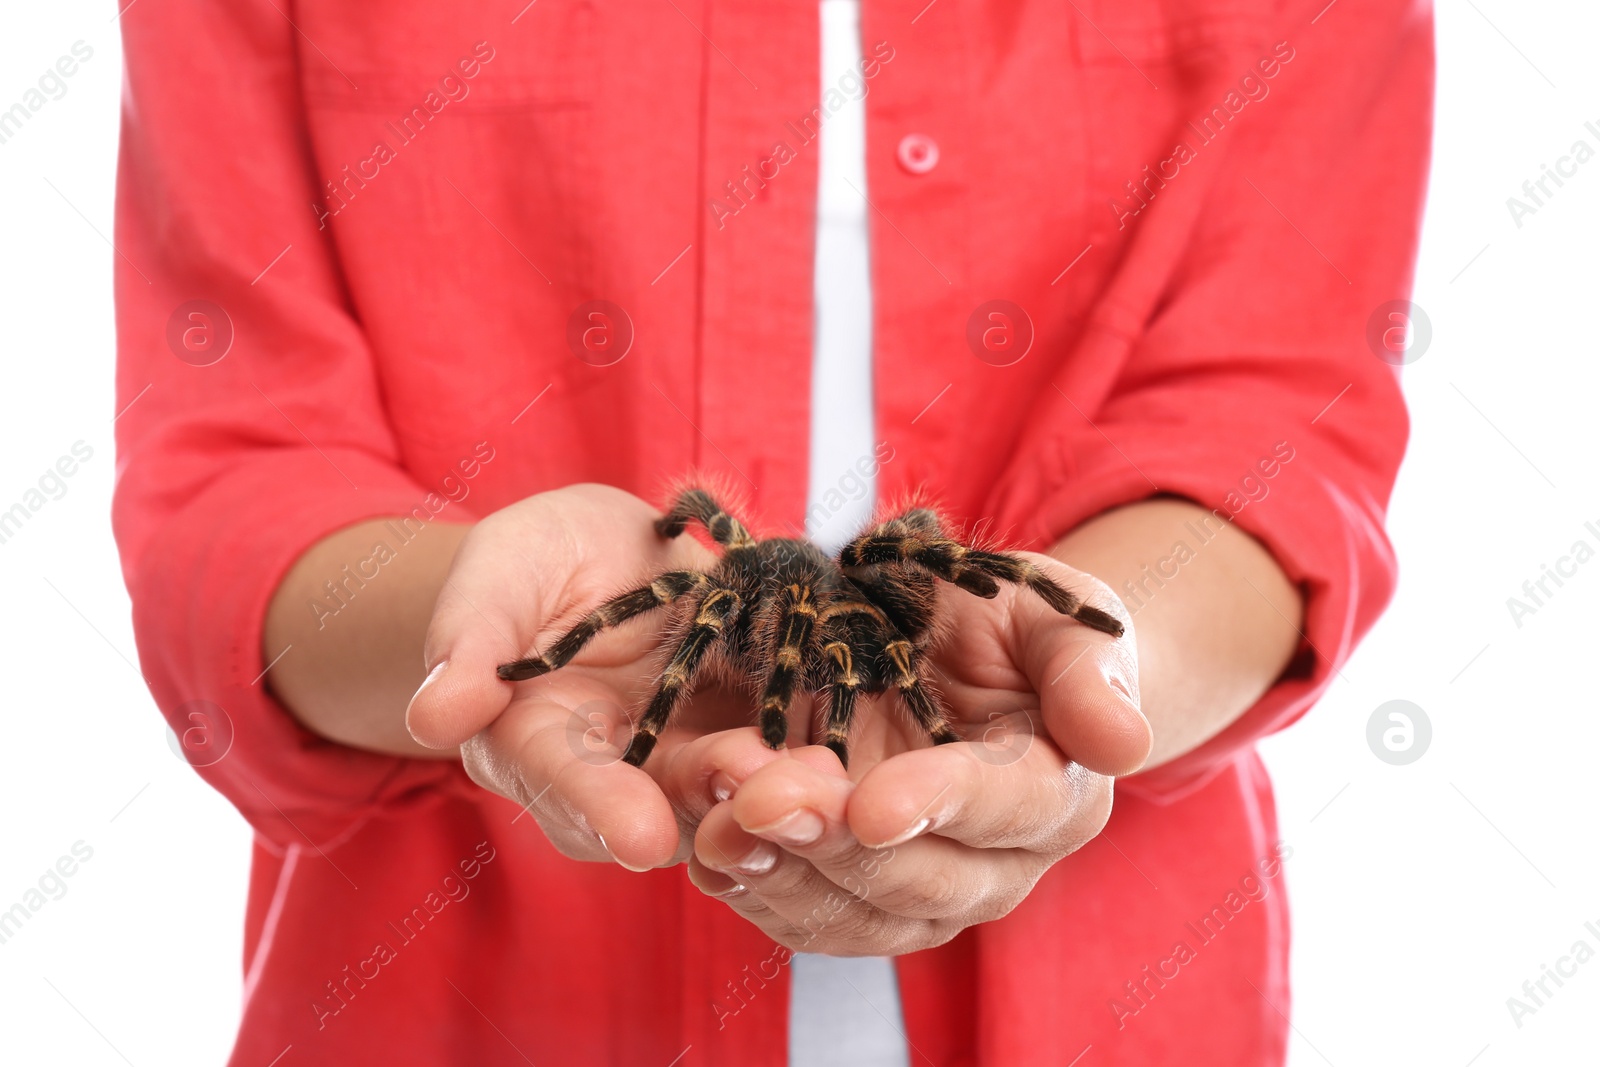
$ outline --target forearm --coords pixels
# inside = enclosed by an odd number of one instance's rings
[[[1196,504],[1176,499],[1152,499],[1107,512],[1080,526],[1051,549],[1052,555],[1103,580],[1122,596],[1133,616],[1139,657],[1141,707],[1153,727],[1154,745],[1146,769],[1171,761],[1215,736],[1256,702],[1280,676],[1298,646],[1303,600],[1270,553],[1255,539]],[[1202,544],[1195,532],[1201,525],[1212,536]],[[1190,552],[1176,549],[1181,541]]]
[[[263,636],[263,662],[271,662],[288,648],[267,674],[266,685],[300,722],[320,736],[359,748],[412,757],[455,758],[455,751],[423,748],[412,739],[405,726],[406,706],[424,679],[423,642],[434,607],[458,545],[471,525],[429,522],[411,541],[400,545],[386,520],[373,520],[335,532],[309,548],[288,572],[269,604]],[[380,542],[393,552],[382,564],[373,563],[374,549]]]

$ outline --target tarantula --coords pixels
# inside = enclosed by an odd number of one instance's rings
[[[1029,562],[1008,553],[980,550],[948,537],[936,513],[918,506],[874,527],[845,546],[834,560],[808,540],[781,538],[757,540],[705,490],[690,487],[654,525],[662,538],[678,537],[691,519],[700,522],[725,552],[711,572],[666,571],[647,585],[620,594],[597,606],[545,653],[498,666],[498,677],[514,681],[537,677],[566,665],[597,634],[647,612],[688,598],[688,607],[673,631],[677,644],[623,757],[631,766],[641,766],[701,668],[719,651],[725,666],[760,692],[760,729],[766,745],[781,750],[787,734],[786,713],[800,688],[830,695],[825,744],[847,765],[849,731],[858,696],[882,693],[893,687],[916,720],[937,744],[958,740],[922,670],[923,653],[935,639],[936,577],[985,599],[997,596],[1000,580],[1026,586],[1057,612],[1119,638],[1124,628],[1114,616],[1084,603]]]

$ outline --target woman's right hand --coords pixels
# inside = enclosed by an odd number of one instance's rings
[[[699,821],[732,785],[779,755],[762,747],[752,723],[748,697],[708,684],[697,685],[642,770],[621,761],[630,733],[628,710],[647,700],[658,676],[665,607],[597,636],[569,665],[521,683],[500,680],[496,667],[547,648],[585,613],[619,592],[644,585],[663,570],[710,570],[717,558],[691,535],[664,541],[652,527],[659,513],[644,501],[618,488],[588,483],[539,494],[487,516],[468,533],[457,551],[429,625],[423,653],[430,674],[410,703],[406,724],[417,742],[436,749],[460,746],[465,769],[476,783],[525,807],[559,851],[577,860],[616,861],[634,870],[667,865],[687,858]]]

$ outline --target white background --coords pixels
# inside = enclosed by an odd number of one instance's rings
[[[1596,479],[1599,158],[1589,163],[1518,229],[1505,201],[1582,138],[1600,150],[1600,82],[1593,56],[1600,16],[1591,5],[1445,0],[1439,13],[1439,106],[1434,168],[1415,299],[1433,322],[1432,346],[1404,373],[1414,432],[1390,516],[1403,573],[1396,601],[1318,709],[1263,747],[1277,784],[1295,922],[1292,1065],[1469,1065],[1596,1063],[1600,958],[1584,966],[1518,1027],[1505,1002],[1581,938],[1600,951],[1600,855],[1594,821],[1600,729],[1595,684],[1600,634],[1600,558],[1583,567],[1536,613],[1515,624],[1505,602],[1580,539],[1600,550],[1600,479]],[[9,1063],[216,1065],[225,1059],[236,1023],[248,840],[245,823],[168,748],[165,728],[134,667],[129,612],[107,517],[114,476],[110,235],[120,67],[118,30],[105,3],[10,4],[0,39],[0,108],[9,107],[79,39],[95,50],[67,87],[0,149],[0,199],[7,207],[0,251],[0,337],[7,376],[0,398],[0,511],[11,506],[80,439],[94,455],[0,552],[5,678],[4,746],[0,746],[0,911],[12,906],[79,840],[94,853],[0,953],[0,1060]],[[1432,721],[1432,746],[1412,765],[1388,766],[1367,748],[1366,721],[1382,702],[1413,700]]]

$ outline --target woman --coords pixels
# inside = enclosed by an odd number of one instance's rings
[[[129,74],[117,224],[120,355],[116,526],[147,680],[197,766],[255,828],[241,1031],[232,1062],[743,1064],[793,1062],[1073,1063],[1282,1064],[1287,1034],[1287,915],[1270,786],[1252,742],[1304,714],[1389,597],[1395,574],[1381,519],[1407,431],[1394,371],[1367,346],[1368,322],[1409,288],[1427,157],[1433,50],[1428,10],[1377,0],[1280,10],[1263,0],[1195,4],[864,3],[855,34],[812,3],[343,5],[139,5],[123,15]],[[887,702],[858,715],[848,775],[799,707],[782,754],[760,744],[746,693],[703,684],[642,770],[616,760],[627,715],[659,671],[654,626],[618,628],[564,670],[513,685],[494,667],[540,648],[603,598],[663,570],[714,561],[694,537],[663,541],[651,528],[668,482],[696,470],[733,494],[760,532],[837,538],[871,506],[922,491],[959,524],[991,531],[1128,627],[1122,639],[1094,634],[1007,587],[992,601],[941,590],[955,632],[930,664],[967,743],[933,747]],[[887,978],[886,1043],[842,1022],[871,976]],[[894,960],[839,971],[822,956]]]

